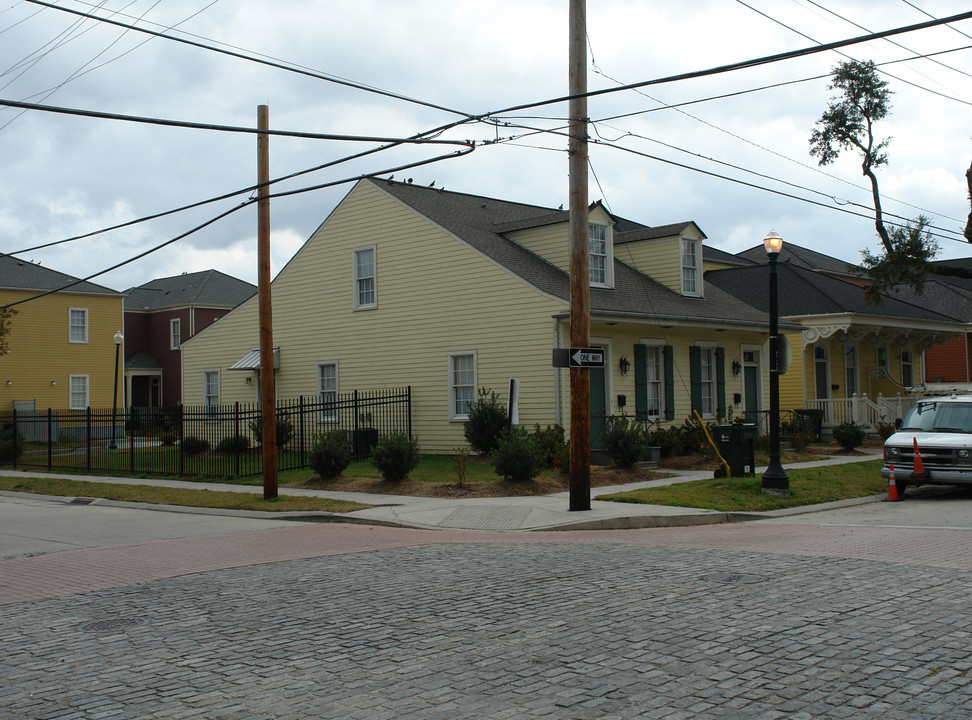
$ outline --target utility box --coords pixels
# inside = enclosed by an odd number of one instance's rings
[[[729,466],[729,473],[733,477],[755,476],[755,442],[757,435],[757,425],[750,423],[738,423],[713,426],[713,438],[721,455]],[[717,477],[725,475],[725,467],[720,467],[716,472]]]

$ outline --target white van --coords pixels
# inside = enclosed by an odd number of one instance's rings
[[[881,471],[882,477],[889,479],[893,463],[898,493],[902,492],[906,486],[925,483],[959,485],[972,483],[972,395],[954,395],[946,397],[931,397],[920,400],[897,425],[897,431],[885,441],[885,464]],[[914,472],[916,447],[924,468],[924,474]]]

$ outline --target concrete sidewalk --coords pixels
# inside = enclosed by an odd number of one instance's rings
[[[349,513],[274,513],[222,510],[111,501],[98,499],[93,504],[175,512],[311,522],[339,522],[427,529],[488,531],[493,532],[649,528],[715,524],[805,513],[880,500],[883,495],[765,513],[734,513],[692,508],[599,501],[596,496],[610,493],[683,482],[711,477],[712,471],[674,472],[672,477],[620,486],[592,488],[591,510],[570,512],[568,492],[553,495],[492,498],[432,498],[289,488],[281,488],[280,494],[316,496],[355,501],[372,507]],[[30,477],[63,477],[121,484],[136,484],[200,489],[200,482],[6,471],[4,475]],[[790,468],[803,468],[838,465],[880,458],[880,451],[863,455],[794,464]],[[255,493],[255,486],[207,483],[202,487],[215,491]],[[72,502],[74,498],[49,498],[53,501]],[[757,468],[757,476],[766,469]]]

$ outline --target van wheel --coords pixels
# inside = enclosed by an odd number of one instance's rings
[[[899,499],[904,499],[905,495],[905,491],[908,486],[907,482],[897,478],[895,478],[895,483],[897,492]]]

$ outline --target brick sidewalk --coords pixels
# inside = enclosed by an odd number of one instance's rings
[[[65,551],[41,556],[0,561],[0,606],[147,582],[190,574],[259,564],[373,551],[414,545],[466,543],[616,543],[868,560],[972,571],[972,532],[895,528],[822,527],[746,524],[640,530],[493,534],[465,532],[429,531],[358,525],[326,524],[299,526],[230,535],[164,541],[135,545]]]

